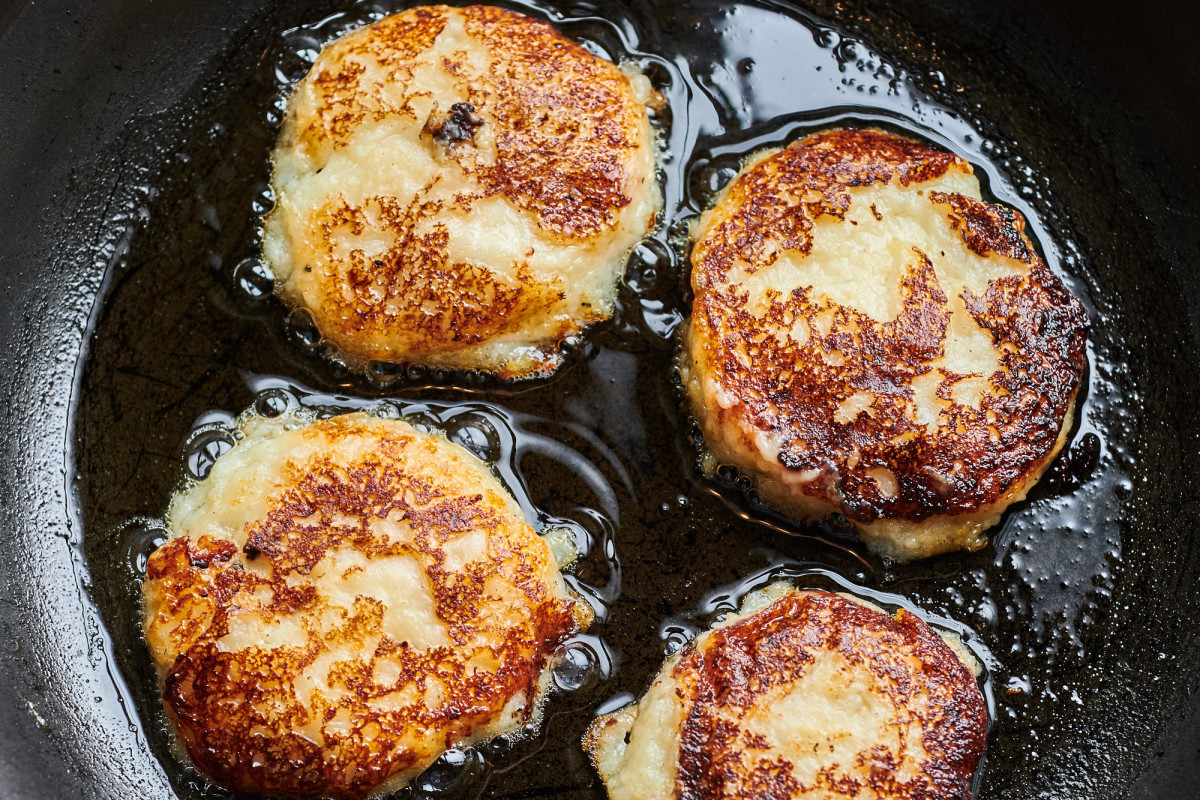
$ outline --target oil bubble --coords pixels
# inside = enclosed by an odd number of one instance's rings
[[[269,184],[261,183],[256,186],[256,192],[251,204],[251,208],[253,213],[260,216],[265,215],[271,211],[275,204],[275,198],[273,190]]]
[[[625,274],[625,283],[636,293],[645,293],[653,290],[663,270],[671,267],[671,256],[666,247],[656,240],[648,239],[639,244],[630,255]]]
[[[144,576],[150,555],[169,538],[169,533],[162,521],[154,520],[136,520],[129,524],[124,533],[123,539],[127,565],[138,576]]]
[[[387,361],[372,361],[367,365],[366,375],[371,384],[380,388],[385,388],[391,385],[401,376],[403,369],[399,364]]]
[[[286,110],[286,100],[283,96],[279,96],[275,100],[268,108],[264,118],[269,130],[273,130],[281,124]]]
[[[429,433],[441,430],[441,425],[438,419],[427,413],[420,412],[405,416],[406,420],[413,428],[422,433]]]
[[[293,404],[292,396],[282,389],[268,389],[257,396],[254,402],[254,412],[261,417],[272,418],[277,417],[287,412]]]
[[[472,413],[459,416],[447,421],[445,428],[448,438],[452,441],[466,448],[484,461],[493,462],[499,458],[501,447],[499,435],[492,423],[481,415]]]
[[[858,42],[852,39],[844,39],[834,47],[834,54],[836,59],[843,68],[848,64],[857,63],[860,57],[861,50]]]
[[[389,13],[388,7],[383,4],[368,2],[357,3],[354,12],[363,25],[380,19]]]
[[[417,778],[415,785],[418,792],[430,797],[451,797],[466,789],[482,775],[485,764],[483,756],[475,749],[452,748],[448,750],[428,769]]]
[[[321,48],[321,43],[314,35],[298,32],[287,36],[284,40],[282,50],[276,62],[275,73],[277,81],[284,85],[292,84],[304,78],[317,58]]]
[[[208,476],[219,457],[233,448],[235,441],[233,433],[224,427],[211,427],[197,431],[188,441],[186,448],[186,468],[189,475],[195,479],[202,480]]]
[[[402,418],[402,411],[394,404],[389,402],[385,402],[371,410],[372,414],[380,419],[393,420],[398,420]]]
[[[840,41],[840,36],[835,31],[826,28],[817,30],[814,37],[817,44],[822,48],[831,49],[837,46]]]
[[[335,349],[331,348],[325,355],[327,369],[331,377],[337,380],[341,380],[347,377],[351,370],[349,365]]]
[[[733,167],[727,166],[721,166],[715,168],[708,172],[705,182],[706,188],[710,193],[715,194],[719,192],[736,176],[737,172]]]
[[[513,743],[510,737],[504,734],[501,734],[476,746],[476,750],[488,761],[494,760],[502,756],[512,748]]]
[[[253,300],[258,300],[270,295],[274,289],[274,276],[268,264],[257,258],[245,258],[234,267],[233,276],[235,283],[245,296]]]
[[[660,637],[664,643],[664,655],[672,655],[682,650],[695,637],[697,633],[693,626],[681,624],[677,621],[672,621],[664,625],[660,631]]]
[[[552,674],[555,686],[562,692],[577,692],[594,684],[597,679],[597,656],[588,645],[581,642],[572,642],[562,647],[556,655],[556,661]]]
[[[287,319],[287,325],[290,336],[296,344],[302,348],[310,351],[315,349],[323,340],[311,313],[306,309],[301,308],[292,312]]]

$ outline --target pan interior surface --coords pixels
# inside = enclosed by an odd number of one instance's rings
[[[0,556],[0,621],[3,625],[0,784],[4,797],[226,797],[173,756],[138,622],[139,568],[163,532],[158,517],[187,468],[199,477],[223,450],[231,417],[249,406],[389,407],[443,429],[491,461],[541,529],[563,526],[589,551],[573,580],[599,612],[593,636],[579,638],[537,735],[448,758],[422,780],[418,797],[604,797],[578,741],[593,715],[641,694],[663,659],[750,591],[782,576],[806,586],[900,596],[937,619],[971,628],[989,670],[994,716],[979,797],[1161,797],[1197,778],[1200,568],[1196,398],[1200,389],[1196,212],[1185,203],[1197,187],[1195,167],[1177,135],[1151,138],[1140,116],[1157,108],[1106,96],[1078,41],[1032,16],[939,3],[822,3],[799,10],[771,2],[513,5],[551,20],[603,56],[638,60],[670,103],[656,122],[665,141],[666,224],[633,254],[617,317],[581,341],[556,378],[529,384],[383,367],[363,377],[341,372],[287,316],[255,259],[282,92],[303,74],[320,43],[393,7],[325,2],[208,4],[201,10],[119,0],[97,6],[65,2],[0,10],[0,129],[19,132],[1,149],[0,271],[12,297],[0,323],[6,337],[0,517],[11,538]],[[780,519],[746,499],[736,474],[702,478],[673,375],[676,328],[687,313],[685,228],[750,153],[831,125],[872,125],[927,138],[971,159],[993,197],[1024,212],[1041,253],[1089,305],[1092,346],[1078,425],[1059,464],[1028,501],[1009,513],[985,550],[896,567],[871,558],[838,526],[803,526]]]

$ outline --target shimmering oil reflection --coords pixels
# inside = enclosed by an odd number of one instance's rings
[[[574,341],[564,367],[554,377],[512,384],[487,375],[381,362],[352,366],[325,342],[310,313],[283,308],[260,252],[261,218],[270,211],[269,157],[291,86],[304,75],[323,43],[403,5],[392,1],[345,4],[333,14],[246,29],[258,58],[255,75],[231,76],[215,63],[189,135],[174,143],[161,164],[131,166],[138,211],[116,220],[109,295],[100,314],[78,403],[86,555],[116,661],[154,750],[181,798],[227,797],[171,755],[157,684],[140,638],[140,578],[148,555],[166,534],[158,517],[179,480],[202,480],[234,443],[233,417],[249,408],[266,417],[310,407],[323,416],[357,409],[406,419],[422,429],[440,431],[490,464],[539,533],[567,538],[579,553],[567,581],[595,613],[596,624],[555,653],[552,694],[541,723],[519,735],[450,751],[405,796],[603,798],[578,741],[592,715],[622,706],[642,694],[667,653],[676,651],[750,590],[776,577],[857,593],[885,606],[910,605],[932,622],[961,631],[988,665],[996,696],[985,786],[1032,773],[1041,732],[1070,725],[1105,684],[1106,635],[1131,551],[1121,532],[1135,483],[1140,396],[1127,369],[1113,309],[1055,204],[1046,178],[1011,145],[972,120],[978,109],[953,110],[933,97],[954,93],[953,75],[913,71],[832,25],[764,3],[684,3],[660,16],[649,6],[579,3],[558,10],[525,1],[515,6],[549,19],[598,54],[638,64],[667,101],[654,116],[665,202],[657,229],[630,253],[615,316]],[[867,556],[842,519],[802,526],[760,505],[735,470],[704,479],[696,468],[697,446],[672,372],[679,328],[688,313],[688,229],[751,154],[832,125],[873,125],[929,139],[970,159],[992,198],[1018,208],[1047,261],[1088,304],[1093,326],[1089,373],[1069,451],[1029,500],[1010,511],[988,549],[902,567]]]

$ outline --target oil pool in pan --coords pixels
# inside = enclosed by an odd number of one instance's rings
[[[423,797],[603,797],[603,792],[578,743],[591,718],[641,694],[663,659],[747,594],[782,575],[805,587],[849,589],[885,606],[908,605],[940,625],[962,632],[988,668],[993,727],[981,777],[982,797],[992,784],[1019,785],[1036,766],[1039,733],[1059,725],[1059,709],[1080,703],[1097,681],[1088,664],[1088,644],[1104,621],[1120,559],[1119,504],[1131,489],[1129,456],[1110,432],[1133,399],[1122,393],[1122,367],[1102,344],[1092,346],[1072,442],[1029,501],[1009,513],[985,550],[896,568],[872,558],[838,524],[800,526],[748,502],[735,474],[703,479],[674,373],[675,330],[686,314],[686,225],[733,175],[745,155],[832,125],[873,125],[925,138],[971,160],[992,198],[1021,210],[1045,259],[1089,306],[1095,329],[1106,323],[1092,302],[1078,250],[1059,222],[1041,176],[921,89],[920,79],[837,29],[800,14],[751,4],[704,11],[681,6],[678,30],[667,36],[621,8],[556,12],[538,5],[507,4],[551,21],[601,55],[638,61],[669,101],[656,122],[662,135],[665,221],[632,255],[617,316],[589,332],[554,378],[508,385],[486,377],[380,366],[358,377],[321,354],[322,343],[270,296],[270,276],[256,257],[261,216],[270,208],[268,159],[287,86],[303,76],[322,43],[401,5],[357,4],[318,22],[274,33],[253,74],[233,76],[216,65],[187,136],[144,170],[143,200],[91,345],[77,414],[86,548],[96,596],[147,739],[181,798],[227,796],[181,765],[170,750],[155,677],[140,638],[139,574],[163,531],[155,519],[185,467],[199,478],[231,444],[226,426],[250,404],[269,414],[296,403],[335,409],[389,406],[436,427],[494,464],[538,528],[566,525],[587,552],[572,581],[597,611],[597,625],[569,645],[540,734],[449,754],[408,791]]]

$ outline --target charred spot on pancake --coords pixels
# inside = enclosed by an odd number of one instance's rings
[[[994,253],[1018,260],[1026,264],[1031,264],[1035,256],[1024,235],[1025,220],[1018,212],[1003,206],[986,203],[964,195],[935,192],[930,192],[930,200],[935,203],[948,205],[953,212],[947,216],[952,228],[960,232],[965,243],[976,255],[983,256]]]
[[[448,113],[443,115],[435,105],[421,131],[423,136],[427,136],[447,150],[453,146],[473,139],[477,129],[484,124],[484,120],[476,114],[473,106],[468,103],[460,102],[452,104]]]
[[[885,555],[905,559],[986,543],[982,533],[1013,502],[1022,498],[1064,444],[1084,363],[1087,320],[1081,305],[1039,257],[1024,235],[1024,219],[1013,210],[982,201],[969,164],[951,154],[884,132],[839,130],[816,134],[749,164],[698,226],[692,257],[695,300],[682,362],[692,406],[715,458],[751,472],[765,501],[800,518],[819,518],[837,510],[853,521],[870,546]]]
[[[149,560],[145,585],[147,641],[162,678],[164,700],[180,742],[196,766],[220,784],[237,792],[347,798],[400,788],[454,743],[467,744],[517,730],[537,718],[549,685],[548,660],[555,647],[589,620],[589,611],[571,598],[548,545],[530,529],[515,502],[482,463],[458,446],[399,421],[354,414],[317,421],[253,418],[243,425],[245,437],[218,461],[206,480],[187,488],[175,497],[167,517],[172,536]]]
[[[892,617],[864,601],[825,592],[795,590],[778,583],[747,599],[742,611],[701,636],[665,664],[648,692],[634,706],[596,720],[584,741],[614,800],[682,798],[701,800],[747,797],[794,798],[968,798],[987,735],[986,709],[966,652],[951,644],[917,616],[901,609]]]
[[[523,377],[552,370],[562,361],[561,342],[614,312],[617,285],[628,253],[652,226],[661,202],[647,105],[653,94],[647,78],[597,57],[544,22],[496,8],[428,6],[400,12],[329,43],[292,94],[274,158],[273,180],[277,201],[264,226],[264,254],[276,274],[276,288],[287,305],[309,309],[320,332],[352,365],[388,361],[498,372],[505,377]]]

